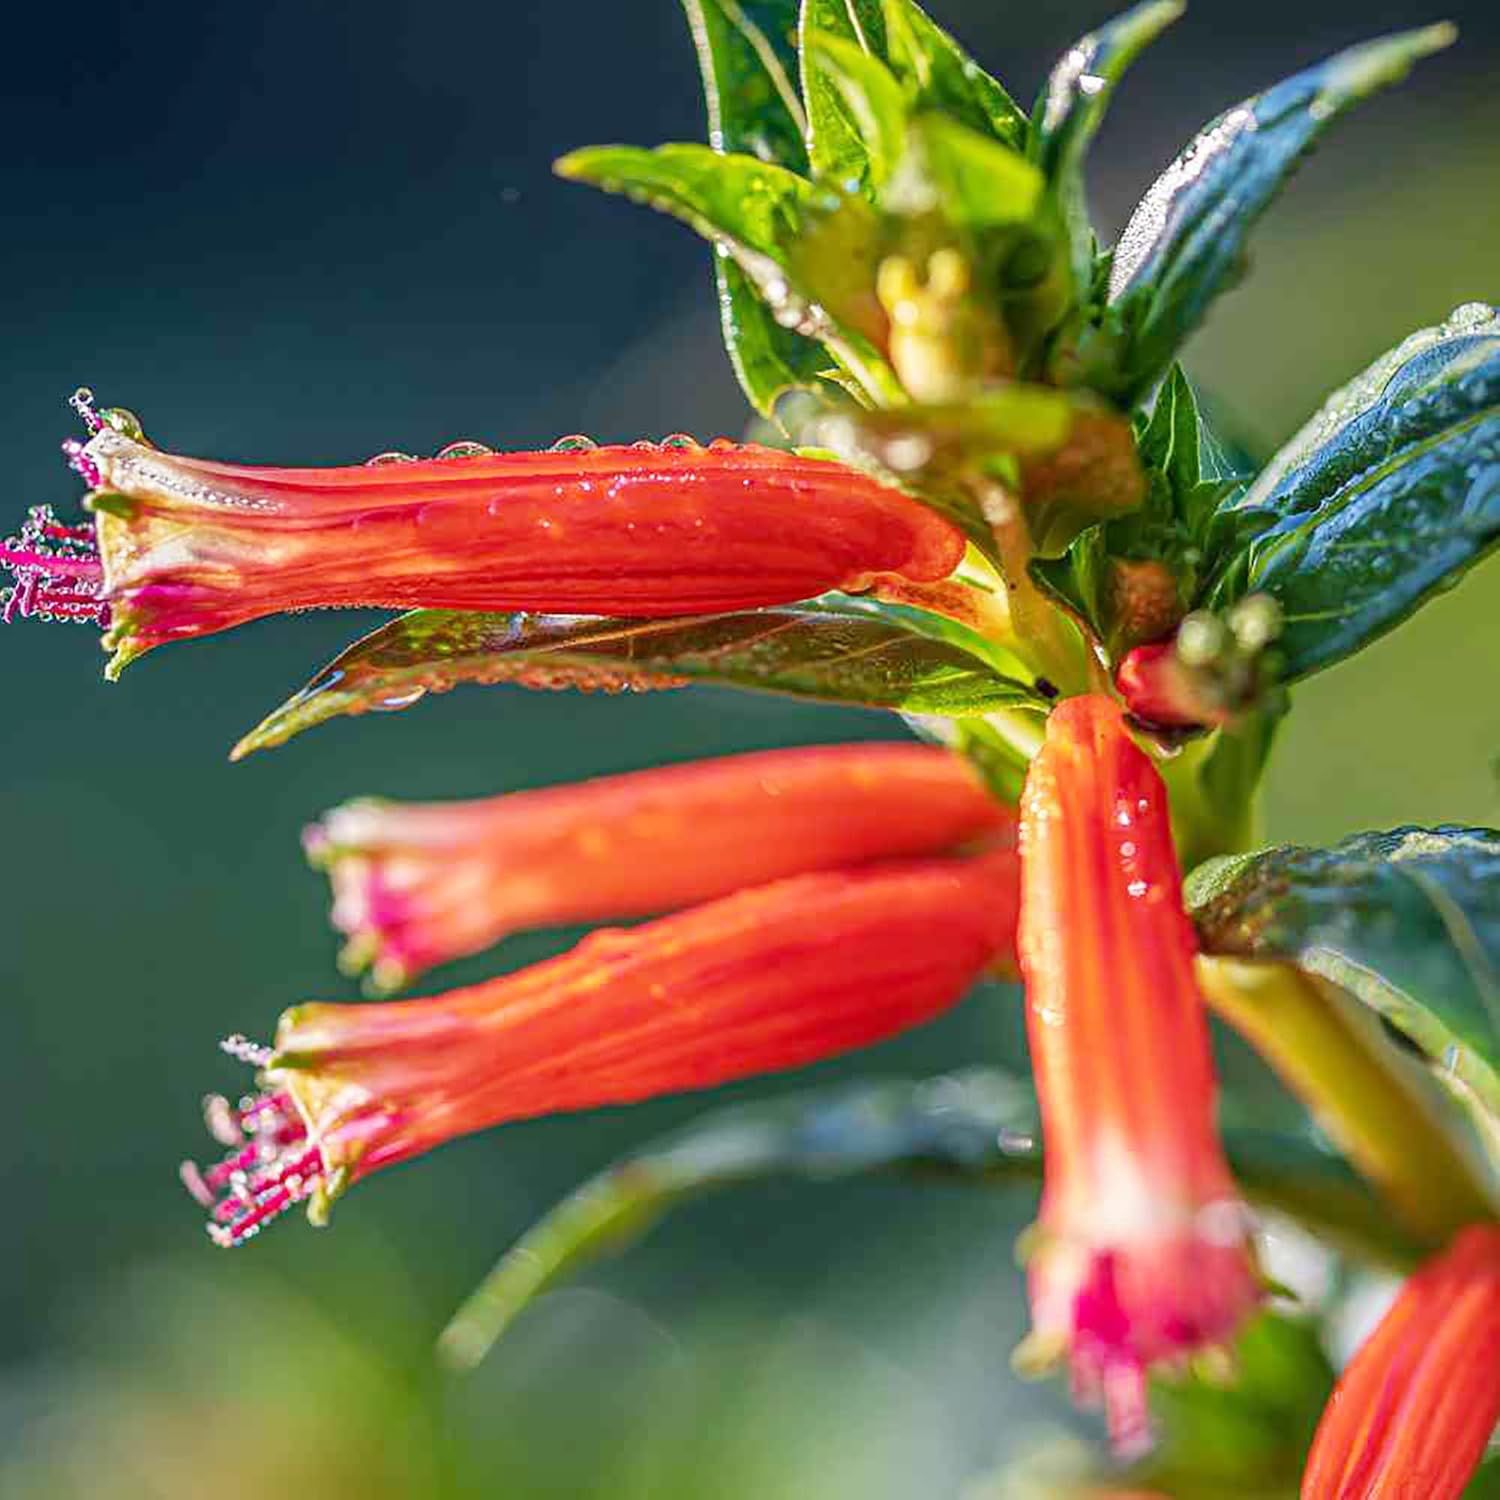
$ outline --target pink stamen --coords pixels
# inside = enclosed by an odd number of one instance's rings
[[[102,483],[102,474],[96,462],[87,452],[84,444],[76,439],[67,439],[61,445],[61,449],[70,468],[81,477],[90,489],[98,489]]]
[[[15,580],[14,587],[0,593],[0,620],[8,624],[16,617],[38,617],[44,620],[85,621],[105,626],[109,619],[109,604],[102,598],[103,574],[92,525],[60,523],[48,506],[32,507],[19,534],[0,543],[0,568],[9,572]]]
[[[182,1165],[180,1173],[185,1188],[209,1214],[208,1232],[217,1245],[230,1246],[244,1242],[272,1219],[311,1196],[319,1187],[325,1168],[321,1148],[309,1144],[305,1126],[289,1095],[283,1092],[246,1097],[235,1109],[220,1095],[205,1099],[205,1120],[213,1137],[231,1148],[221,1160],[204,1170],[191,1161]],[[258,1067],[263,1065],[270,1051],[235,1036],[225,1047]]]

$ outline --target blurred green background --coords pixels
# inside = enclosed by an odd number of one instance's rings
[[[1034,1206],[1022,1195],[886,1182],[750,1187],[681,1212],[636,1251],[536,1306],[473,1378],[447,1387],[428,1368],[429,1339],[499,1251],[580,1176],[705,1107],[702,1098],[510,1128],[460,1143],[355,1193],[321,1235],[294,1220],[232,1256],[211,1250],[173,1172],[182,1155],[205,1153],[198,1098],[242,1083],[214,1044],[232,1029],[264,1036],[287,1003],[352,994],[333,972],[323,887],[299,860],[299,825],[347,795],[468,796],[738,749],[898,733],[894,721],[706,691],[617,699],[470,689],[387,720],[336,723],[278,753],[230,768],[227,746],[369,621],[326,614],[269,622],[147,660],[109,688],[87,632],[20,625],[5,634],[3,992],[4,1226],[0,1233],[0,1493],[7,1497],[744,1497],[915,1500],[977,1494],[1008,1456],[1069,1419],[1058,1387],[1018,1385],[1006,1362],[1024,1319],[1010,1241]],[[718,341],[705,251],[682,229],[548,176],[550,158],[581,142],[702,137],[694,62],[675,0],[474,7],[460,1],[123,7],[82,0],[8,21],[0,104],[0,394],[9,509],[76,493],[55,454],[77,383],[138,411],[155,440],[177,451],[254,461],[347,462],[390,447],[429,452],[460,436],[525,447],[579,430],[603,439],[742,432],[744,415]],[[1252,283],[1225,302],[1192,349],[1192,369],[1267,450],[1307,415],[1330,385],[1460,301],[1496,295],[1500,24],[1487,0],[1460,0],[1464,43],[1338,129],[1261,229]],[[1268,790],[1269,833],[1310,842],[1407,820],[1497,821],[1500,642],[1494,563],[1393,638],[1302,689]],[[1128,78],[1094,161],[1094,204],[1110,232],[1184,139],[1219,108],[1342,43],[1437,17],[1415,0],[1204,1]],[[1068,0],[1043,7],[937,0],[933,8],[1023,98],[1039,85],[1050,59],[1109,9]],[[1021,1055],[1015,994],[997,987],[921,1033],[813,1075],[914,1074]],[[565,935],[521,942],[441,976],[461,981],[557,948]],[[804,1075],[723,1091],[741,1098],[807,1085]]]

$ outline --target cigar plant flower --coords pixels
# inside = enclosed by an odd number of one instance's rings
[[[1024,1364],[1069,1367],[1075,1396],[1104,1410],[1109,1441],[1079,1494],[1291,1494],[1309,1497],[1456,1496],[1480,1463],[1498,1409],[1500,832],[1452,825],[1359,833],[1328,849],[1259,845],[1256,792],[1295,687],[1386,633],[1492,552],[1500,532],[1500,313],[1467,302],[1378,358],[1261,465],[1222,440],[1181,361],[1186,341],[1236,279],[1254,226],[1297,161],[1349,110],[1455,39],[1444,24],[1355,45],[1231,107],[1182,149],[1107,248],[1088,220],[1086,154],[1128,65],[1183,10],[1179,0],[1146,0],[1067,49],[1030,114],[912,0],[684,0],[708,101],[708,143],[583,148],[557,163],[560,175],[664,210],[707,239],[728,356],[757,420],[757,442],[690,438],[514,453],[474,442],[311,469],[180,456],[155,446],[131,412],[73,397],[85,430],[63,448],[86,493],[76,515],[37,505],[0,547],[4,614],[100,626],[112,676],[151,648],[318,606],[403,610],[348,648],[239,741],[234,758],[268,750],[334,717],[403,708],[462,684],[642,691],[706,684],[890,713],[923,742],[785,750],[619,774],[602,746],[598,780],[442,803],[358,799],[323,816],[305,843],[330,878],[346,964],[383,993],[533,926],[650,920],[589,935],[560,957],[427,997],[294,1004],[263,1048],[235,1035],[225,1047],[259,1075],[254,1091],[206,1109],[224,1159],[182,1169],[218,1243],[240,1244],[298,1203],[319,1223],[351,1184],[473,1131],[785,1071],[897,1035],[960,1001],[1025,1011],[1032,1079],[967,1069],[933,1082],[797,1097],[703,1124],[591,1181],[526,1238],[440,1340],[445,1355],[471,1365],[530,1296],[689,1192],[778,1170],[818,1179],[896,1167],[1003,1190],[1042,1180],[1035,1226],[1022,1243],[1034,1325]],[[1322,1305],[1288,1321],[1261,1240],[1288,1219],[1348,1266],[1422,1267],[1337,1385],[1316,1339]],[[1212,1012],[1279,1073],[1318,1131],[1248,1132],[1230,1071],[1221,1129]],[[1302,1337],[1298,1378],[1263,1351]]]

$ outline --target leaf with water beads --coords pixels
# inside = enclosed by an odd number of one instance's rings
[[[683,0],[699,58],[713,150],[752,156],[799,173],[806,173],[805,116],[796,86],[796,57],[792,43],[797,21],[796,0]],[[813,386],[832,361],[818,344],[780,324],[734,257],[725,251],[714,258],[723,337],[733,368],[750,403],[763,417],[773,417],[776,400],[788,390]]]
[[[1089,285],[1095,242],[1084,197],[1083,166],[1088,146],[1099,128],[1117,82],[1142,50],[1184,11],[1184,0],[1147,0],[1078,40],[1055,65],[1049,77],[1039,114],[1032,120],[1030,152],[1054,187],[1069,233],[1075,282],[1081,287]]]
[[[639,621],[572,616],[419,610],[400,617],[352,646],[234,747],[233,759],[283,743],[304,730],[341,715],[405,708],[427,694],[470,683],[614,691],[703,684],[735,687],[858,706],[960,716],[1020,706],[1041,710],[1046,702],[1030,682],[1008,674],[1014,660],[962,623],[925,610],[850,596],[830,595],[792,607],[683,619]]]
[[[1223,610],[1250,593],[1267,593],[1281,608],[1284,626],[1278,644],[1287,681],[1306,675],[1346,657],[1395,626],[1427,600],[1451,586],[1500,542],[1500,313],[1484,302],[1460,306],[1444,323],[1413,335],[1333,396],[1244,492],[1221,509],[1216,517],[1206,604]]]
[[[1451,44],[1457,32],[1443,24],[1375,40],[1344,51],[1229,109],[1202,130],[1141,200],[1115,248],[1110,276],[1107,336],[1118,347],[1097,382],[1126,406],[1137,403],[1159,379],[1190,332],[1202,321],[1211,302],[1237,280],[1244,266],[1244,246],[1250,230],[1299,161],[1331,122],[1364,97],[1402,79],[1416,61]]]
[[[440,1340],[440,1353],[450,1366],[465,1370],[478,1364],[524,1309],[542,1294],[582,1268],[639,1240],[673,1207],[704,1192],[774,1177],[800,1177],[820,1183],[878,1172],[986,1184],[1033,1183],[1041,1174],[1041,1154],[1034,1097],[1027,1083],[995,1070],[978,1069],[923,1081],[871,1081],[718,1111],[585,1182],[530,1229],[501,1260],[450,1321]],[[1416,1250],[1394,1230],[1375,1199],[1334,1160],[1310,1145],[1290,1138],[1247,1135],[1230,1141],[1230,1157],[1252,1199],[1305,1218],[1334,1237],[1345,1236],[1382,1260],[1408,1264]]]
[[[1192,874],[1186,892],[1205,952],[1242,958],[1289,960],[1319,978],[1338,985],[1410,1038],[1456,1084],[1500,1120],[1500,833],[1488,829],[1444,826],[1359,834],[1326,849],[1286,846],[1210,861]]]

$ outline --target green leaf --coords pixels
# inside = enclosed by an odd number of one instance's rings
[[[420,609],[399,617],[350,647],[236,746],[234,758],[282,743],[304,730],[341,715],[405,707],[426,694],[468,683],[623,690],[705,683],[876,708],[963,716],[1011,705],[1041,703],[1029,683],[1006,674],[1014,659],[957,621],[913,607],[833,594],[797,606],[694,618],[644,621]]]
[[[703,1192],[774,1176],[798,1176],[820,1182],[889,1169],[998,1182],[1035,1180],[1041,1172],[1035,1106],[1030,1087],[996,1070],[977,1070],[921,1082],[867,1082],[733,1108],[708,1115],[670,1138],[615,1165],[581,1186],[522,1237],[451,1320],[439,1343],[448,1364],[467,1369],[477,1364],[527,1305],[571,1273],[639,1239],[675,1205]],[[1257,1180],[1300,1183],[1301,1197],[1327,1219],[1354,1218],[1403,1259],[1410,1248],[1390,1236],[1378,1207],[1338,1164],[1305,1144],[1281,1138],[1251,1148],[1247,1172],[1252,1192]]]
[[[1189,878],[1187,895],[1205,952],[1249,958],[1286,960],[1346,991],[1408,1037],[1454,1081],[1470,1090],[1492,1113],[1500,1114],[1500,832],[1444,825],[1356,835],[1329,849],[1281,847],[1209,862]]]
[[[1003,1075],[977,1071],[917,1084],[901,1081],[865,1083],[718,1111],[585,1183],[542,1219],[499,1263],[446,1327],[438,1348],[450,1365],[468,1369],[479,1362],[517,1316],[537,1296],[574,1271],[637,1240],[677,1203],[710,1190],[778,1175],[800,1176],[821,1182],[900,1166],[1003,1171],[1008,1153],[1014,1151],[1023,1177],[1034,1172],[1034,1109],[1028,1089]]]
[[[887,0],[884,7],[890,68],[906,86],[916,111],[937,111],[969,128],[991,136],[1014,149],[1024,148],[1028,119],[1003,88],[911,0]]]
[[[1335,1374],[1322,1347],[1317,1320],[1264,1314],[1248,1324],[1233,1345],[1233,1375],[1228,1379],[1155,1380],[1151,1390],[1151,1408],[1162,1438],[1150,1457],[1129,1471],[1130,1482],[1177,1495],[1218,1497],[1222,1500],[1261,1500],[1269,1494],[1295,1494],[1309,1445],[1335,1383]]]
[[[1146,477],[1146,497],[1140,509],[1082,534],[1061,558],[1037,560],[1031,569],[1038,582],[1081,622],[1104,647],[1112,662],[1132,646],[1163,636],[1196,601],[1213,523],[1224,500],[1244,484],[1244,477],[1204,422],[1193,388],[1180,366],[1174,366],[1158,393],[1149,417],[1136,418],[1137,451]],[[1170,574],[1168,597],[1158,602],[1168,613],[1156,620],[1145,597],[1147,576],[1131,564],[1160,564]]]
[[[797,91],[795,39],[797,0],[683,0],[699,59],[712,147],[719,152],[748,154],[804,175],[808,170],[805,114]]]
[[[808,114],[808,151],[814,175],[851,192],[869,190],[869,158],[867,146],[848,110],[837,81],[825,69],[809,44],[814,34],[842,39],[881,62],[886,54],[885,24],[880,0],[803,0],[799,30],[803,94]]]
[[[1099,127],[1119,79],[1143,49],[1185,10],[1184,0],[1146,0],[1075,43],[1055,65],[1049,77],[1039,118],[1033,118],[1030,151],[1054,186],[1067,226],[1072,249],[1074,280],[1081,286],[1089,285],[1093,268],[1094,242],[1085,199],[1083,166],[1088,147]]]
[[[803,174],[809,170],[805,144],[805,116],[798,96],[795,46],[797,0],[683,0],[700,61],[712,147],[720,152],[753,156]],[[724,340],[733,368],[752,406],[763,416],[771,417],[778,398],[792,388],[815,388],[818,376],[832,365],[828,354],[815,342],[780,324],[731,254],[721,251],[716,257],[717,290]]]
[[[1219,609],[1252,592],[1267,593],[1281,606],[1285,624],[1279,644],[1286,681],[1303,676],[1345,657],[1397,624],[1434,594],[1450,586],[1500,540],[1500,315],[1478,302],[1459,309],[1443,325],[1417,333],[1334,396],[1264,471],[1251,488],[1219,514],[1214,579],[1206,601]]]
[[[909,125],[909,159],[886,201],[896,212],[917,215],[935,206],[952,227],[972,237],[982,237],[992,231],[1027,224],[1038,212],[1045,186],[1043,174],[1018,151],[941,114],[929,111],[915,117]]]
[[[856,43],[834,35],[813,31],[804,34],[803,46],[806,65],[832,84],[843,106],[849,127],[856,133],[865,157],[865,178],[877,194],[889,178],[904,149],[906,130],[906,101],[899,82],[883,64]]]
[[[1354,103],[1403,77],[1415,61],[1450,44],[1456,34],[1451,26],[1440,25],[1376,40],[1345,51],[1228,110],[1205,128],[1149,190],[1133,214],[1115,251],[1109,287],[1113,332],[1120,342],[1113,375],[1106,378],[1108,393],[1130,406],[1153,386],[1216,296],[1229,288],[1243,271],[1245,241],[1251,228],[1293,168],[1326,126]]]

